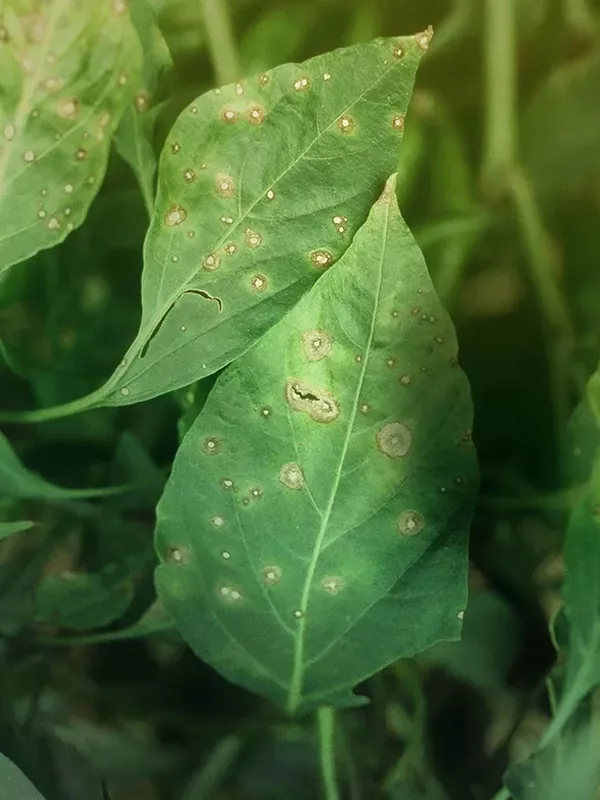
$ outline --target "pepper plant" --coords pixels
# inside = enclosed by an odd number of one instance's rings
[[[480,666],[482,633],[475,635],[477,599],[469,600],[469,540],[474,510],[491,499],[479,482],[494,472],[484,436],[478,460],[473,403],[453,320],[469,257],[514,220],[520,225],[533,290],[546,336],[547,384],[552,397],[548,427],[563,493],[529,497],[534,508],[549,502],[566,531],[564,607],[548,613],[550,635],[563,663],[537,676],[537,692],[545,683],[553,714],[539,742],[506,771],[494,771],[477,796],[524,800],[564,796],[563,786],[591,799],[600,779],[593,697],[600,680],[598,657],[598,380],[584,363],[571,375],[575,332],[553,268],[544,218],[529,176],[541,154],[521,159],[517,138],[516,48],[519,30],[542,26],[547,10],[523,11],[511,0],[486,0],[481,31],[485,47],[486,131],[480,181],[475,190],[465,147],[443,102],[419,89],[420,64],[460,42],[479,18],[470,3],[457,2],[435,41],[431,25],[414,34],[378,36],[383,21],[364,4],[345,43],[297,60],[287,12],[302,35],[301,6],[273,10],[237,48],[224,0],[193,4],[201,27],[170,28],[171,0],[0,0],[0,291],[3,370],[0,447],[0,633],[5,639],[6,664],[21,664],[25,678],[13,680],[18,703],[2,699],[0,780],[15,800],[121,797],[123,774],[144,778],[148,798],[219,798],[256,731],[222,729],[199,770],[182,769],[182,757],[162,744],[145,768],[120,765],[113,733],[108,768],[96,751],[94,723],[65,724],[62,682],[71,673],[61,653],[107,652],[117,642],[156,644],[159,664],[171,651],[262,710],[255,717],[261,735],[279,725],[317,744],[319,780],[302,796],[419,798],[426,800],[468,797],[427,751],[428,680],[439,669],[493,695],[508,673],[495,656]],[[432,164],[443,220],[412,233],[404,208]],[[214,70],[208,84],[183,92],[177,83],[186,57],[206,47]],[[596,18],[585,2],[564,2],[566,20],[590,37]],[[359,746],[361,718],[379,741],[357,774],[352,753]],[[250,781],[229,796],[289,796],[283,783],[253,792]],[[83,467],[89,487],[73,486],[79,456],[70,439],[86,443]],[[58,767],[65,745],[76,749],[75,783]],[[263,57],[261,42],[286,40],[278,66]],[[44,440],[53,454],[48,479],[38,459]],[[385,731],[402,740],[401,752],[390,760]],[[506,507],[527,508],[527,500],[512,497]],[[534,702],[526,698],[513,726]],[[105,710],[120,692],[107,691]],[[187,722],[178,735],[194,737]]]

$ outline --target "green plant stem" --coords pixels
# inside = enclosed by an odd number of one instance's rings
[[[551,356],[551,384],[555,408],[555,418],[557,440],[560,446],[564,438],[569,412],[569,364],[573,343],[573,335],[569,314],[557,280],[547,232],[530,183],[520,167],[514,167],[509,175],[508,184],[509,190],[514,203],[521,229],[528,258],[531,278],[535,288],[546,325]]]
[[[484,29],[485,93],[485,126],[486,136],[484,144],[483,171],[484,184],[491,195],[501,193],[504,188],[503,184],[517,157],[516,131],[517,105],[516,13],[515,0],[485,0]]]
[[[519,163],[517,143],[517,74],[516,7],[515,0],[485,0],[485,28],[484,33],[486,92],[486,134],[482,175],[483,186],[492,199],[508,195],[513,202],[521,229],[531,277],[539,302],[546,328],[550,366],[550,378],[553,400],[555,435],[559,453],[563,443],[569,410],[569,359],[571,355],[573,338],[569,314],[556,278],[549,239],[532,187]]]
[[[209,49],[217,83],[223,85],[238,80],[241,76],[239,62],[228,8],[226,0],[200,0],[206,31]]]
[[[317,710],[317,717],[319,740],[320,763],[322,776],[325,800],[339,800],[340,796],[338,790],[335,772],[335,710],[329,706],[323,706]]]
[[[505,787],[504,787],[494,796],[493,800],[510,800],[511,796],[511,794],[509,790]]]

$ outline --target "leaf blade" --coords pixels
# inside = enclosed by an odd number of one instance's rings
[[[277,326],[219,378],[206,404],[183,441],[157,512],[156,546],[162,561],[156,574],[158,596],[192,648],[228,678],[271,698],[292,712],[309,710],[323,703],[344,706],[357,704],[352,687],[397,657],[420,651],[439,639],[456,637],[466,596],[466,535],[476,468],[470,440],[463,441],[471,415],[467,386],[455,363],[456,343],[450,322],[440,308],[421,255],[400,216],[391,182],[345,256]],[[447,594],[428,586],[430,570],[449,585]],[[429,452],[422,429],[436,431],[436,453]],[[412,447],[417,467],[404,460]],[[428,427],[422,405],[434,420]]]
[[[418,64],[433,31],[410,37],[382,39],[321,55],[301,64],[285,64],[263,75],[205,94],[183,111],[173,128],[161,156],[156,211],[145,243],[142,288],[142,318],[138,335],[110,380],[94,393],[60,407],[17,415],[20,419],[43,420],[107,405],[128,405],[180,388],[221,369],[244,352],[286,313],[332,262],[343,254],[396,164],[405,116]]]
[[[3,7],[0,46],[0,127],[2,133],[0,152],[0,215],[4,223],[0,241],[0,282],[12,266],[42,250],[63,241],[82,222],[102,180],[106,167],[111,136],[130,98],[130,85],[136,83],[141,61],[140,47],[123,0],[106,0],[74,6],[69,0],[53,0],[33,12],[31,5],[20,0],[8,0]]]

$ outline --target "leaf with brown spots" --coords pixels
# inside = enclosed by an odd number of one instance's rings
[[[145,242],[142,288],[142,318],[138,334],[115,373],[100,390],[69,405],[28,415],[28,419],[45,419],[90,408],[135,403],[180,388],[221,369],[246,351],[299,300],[325,270],[343,255],[397,163],[403,133],[392,122],[394,115],[405,115],[424,42],[415,36],[398,39],[381,39],[328,53],[301,64],[286,64],[266,73],[207,93],[185,108],[170,132],[161,157],[155,213]],[[206,303],[206,296],[219,301]]]
[[[115,137],[115,144],[119,153],[130,165],[137,177],[147,210],[151,217],[154,211],[155,189],[155,181],[158,164],[158,160],[154,144],[154,133],[158,117],[163,107],[160,96],[165,79],[172,67],[172,59],[167,45],[157,24],[155,12],[148,0],[129,0],[132,19],[143,47],[143,68],[134,98],[123,116]]]
[[[132,101],[141,66],[141,48],[124,0],[96,0],[89,2],[74,0],[6,0],[0,7],[0,261],[0,284],[10,267],[62,241],[82,223],[103,179],[113,134],[125,109]]]
[[[159,508],[156,541],[161,560],[156,577],[158,595],[192,649],[226,677],[272,699],[292,712],[307,711],[324,703],[347,707],[362,702],[351,692],[354,686],[395,659],[421,652],[438,640],[458,638],[467,591],[467,535],[477,483],[476,458],[470,434],[472,411],[467,380],[458,365],[455,332],[435,293],[423,257],[399,213],[392,179],[344,256],[260,342],[220,376],[203,410],[184,438]],[[186,563],[176,563],[168,556],[175,548],[187,552]]]

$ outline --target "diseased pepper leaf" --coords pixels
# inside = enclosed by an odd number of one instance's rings
[[[438,640],[458,638],[466,598],[467,534],[477,479],[476,460],[470,434],[472,415],[468,384],[457,363],[457,346],[452,324],[436,297],[423,258],[399,213],[392,178],[344,258],[324,275],[292,311],[219,378],[205,406],[183,440],[157,514],[157,548],[161,562],[155,577],[159,598],[194,651],[230,679],[294,711],[307,711],[324,703],[343,707],[359,703],[351,688],[392,661],[424,650]]]
[[[287,64],[237,84],[208,92],[183,111],[170,133],[161,157],[156,211],[145,243],[142,291],[142,318],[139,333],[116,372],[100,390],[64,406],[29,414],[29,418],[48,418],[104,405],[124,405],[139,402],[188,385],[219,370],[243,353],[290,309],[324,270],[342,256],[397,163],[405,116],[418,63],[431,38],[432,30],[411,37],[378,40],[331,52],[300,64]]]
[[[82,223],[104,176],[112,135],[125,108],[130,104],[141,66],[141,48],[124,0],[96,0],[92,3],[72,0],[5,0],[0,9],[0,220],[0,283],[10,267],[43,249],[54,246]]]
[[[126,110],[116,133],[115,140],[117,151],[130,165],[137,176],[147,210],[151,216],[154,210],[155,184],[157,161],[154,145],[154,133],[156,122],[162,106],[157,100],[165,76],[172,67],[172,61],[168,47],[157,24],[155,12],[148,0],[130,0],[131,16],[143,47],[143,66],[140,83],[133,102]]]

